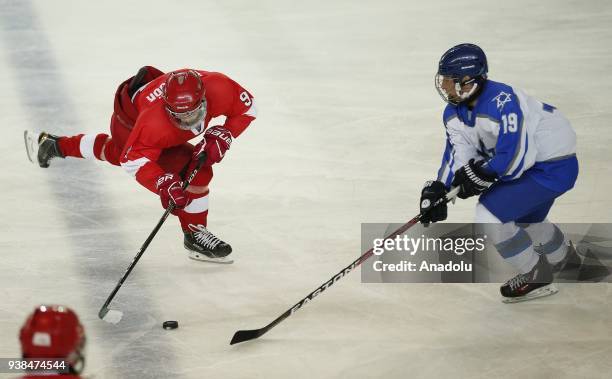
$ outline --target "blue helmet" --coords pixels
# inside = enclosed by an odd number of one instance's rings
[[[464,43],[455,46],[444,53],[440,59],[436,76],[436,87],[441,96],[445,101],[453,104],[457,104],[471,100],[477,96],[486,80],[487,76],[488,68],[486,56],[483,50],[475,44]],[[455,94],[450,94],[442,85],[444,80],[455,82],[454,83]],[[475,84],[467,89],[461,87],[474,83]]]

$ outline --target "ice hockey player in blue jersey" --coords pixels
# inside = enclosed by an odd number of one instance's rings
[[[442,116],[446,132],[446,146],[436,180],[426,182],[421,195],[421,222],[426,223],[441,221],[447,218],[447,207],[445,203],[430,210],[431,205],[454,187],[460,187],[458,197],[463,199],[479,195],[475,219],[476,223],[496,223],[487,227],[488,240],[493,243],[503,258],[515,267],[519,274],[504,284],[500,290],[506,302],[522,301],[557,293],[553,285],[553,273],[579,265],[580,259],[559,228],[547,220],[547,215],[555,199],[574,187],[578,174],[578,162],[576,156],[576,135],[569,122],[554,106],[539,101],[517,88],[487,79],[488,66],[485,54],[481,48],[473,44],[463,43],[452,48],[441,56],[435,82],[439,94],[448,103]]]

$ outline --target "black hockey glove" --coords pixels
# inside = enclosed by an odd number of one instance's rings
[[[443,183],[439,181],[426,181],[422,190],[420,201],[420,211],[421,213],[420,222],[426,225],[430,223],[446,220],[447,216],[447,205],[445,201],[435,207],[432,207],[436,201],[446,196],[447,191]]]
[[[472,158],[469,162],[456,171],[455,176],[452,182],[452,187],[460,187],[460,190],[457,196],[462,199],[466,199],[472,196],[479,195],[493,185],[497,179],[496,175],[487,172],[481,167],[485,162],[484,160],[477,162]]]

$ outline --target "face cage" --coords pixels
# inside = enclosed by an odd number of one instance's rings
[[[476,78],[470,78],[467,80],[462,82],[459,77],[454,77],[442,75],[440,73],[436,73],[434,81],[435,81],[435,86],[439,94],[444,101],[453,105],[457,105],[470,99],[472,95],[476,93],[478,86],[478,82],[476,82]],[[459,96],[453,96],[445,91],[442,85],[445,78],[451,79],[454,83],[454,87],[455,91]],[[462,92],[462,86],[473,83],[475,84],[472,87],[469,92]]]
[[[65,360],[68,365],[68,372],[72,375],[79,375],[83,371],[85,366],[86,346],[86,336],[83,336],[81,341],[78,347],[65,358]],[[22,358],[32,358],[25,355],[22,355]]]
[[[198,126],[204,120],[206,113],[206,100],[203,100],[199,106],[193,110],[184,112],[175,112],[166,107],[167,111],[177,127],[183,130],[190,130]]]
[[[79,375],[83,371],[85,366],[86,346],[87,346],[86,341],[86,336],[83,336],[82,340],[79,346],[76,350],[69,355],[68,360],[70,363],[69,370],[71,374]]]

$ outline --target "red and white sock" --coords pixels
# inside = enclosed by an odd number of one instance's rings
[[[189,193],[192,200],[187,207],[180,211],[178,215],[181,225],[183,231],[187,232],[191,231],[188,226],[190,224],[207,226],[208,204],[208,190],[206,193],[196,194]]]
[[[60,151],[67,157],[85,158],[86,159],[95,158],[99,160],[105,160],[102,153],[105,143],[109,140],[109,136],[106,134],[80,134],[72,137],[61,137],[58,142]]]

